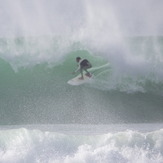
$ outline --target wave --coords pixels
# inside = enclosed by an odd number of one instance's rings
[[[90,59],[92,63],[95,67],[108,63],[111,65],[104,73],[98,74],[98,79],[99,83],[95,85],[101,89],[115,90],[116,89],[120,91],[129,92],[136,92],[138,91],[143,92],[154,91],[162,94],[163,81],[162,66],[163,59],[161,42],[162,42],[162,37],[144,37],[138,37],[125,39],[127,49],[122,47],[124,45],[117,45],[117,47],[110,47],[110,49],[105,49],[99,53],[96,52],[97,48],[93,50],[87,46],[81,43],[68,40],[60,38],[52,37],[41,37],[25,38],[21,38],[9,39],[1,39],[0,42],[1,56],[5,61],[11,65],[13,70],[17,72],[19,68],[26,68],[31,69],[36,66],[43,64],[47,64],[47,68],[62,65],[62,70],[69,68],[70,71],[75,68],[75,57],[78,56],[84,57]],[[57,73],[64,73],[64,71]],[[68,73],[66,76],[70,74]]]
[[[6,163],[13,162],[17,163],[20,162],[41,162],[39,163],[48,162],[86,162],[84,163],[91,162],[118,162],[122,163],[129,162],[158,163],[163,161],[163,155],[162,150],[163,146],[162,141],[162,136],[163,132],[162,129],[148,132],[142,132],[131,130],[121,131],[113,133],[97,134],[90,135],[81,134],[83,135],[66,134],[37,130],[33,129],[20,128],[16,129],[0,130],[0,162]],[[66,127],[62,127],[66,129]],[[88,128],[91,129],[91,127]]]
[[[44,37],[40,38],[16,38],[10,39],[4,38],[0,40],[0,73],[1,77],[0,82],[0,87],[1,93],[0,98],[1,108],[1,124],[17,124],[40,123],[103,123],[126,122],[145,122],[162,121],[162,108],[163,104],[162,100],[163,86],[162,78],[163,76],[161,71],[162,67],[162,55],[156,52],[154,46],[156,38],[145,38],[139,37],[126,39],[126,45],[128,45],[128,51],[125,51],[121,46],[114,48],[108,49],[108,52],[101,51],[101,53],[96,51],[97,48],[93,50],[87,46],[77,42],[72,42],[68,45],[63,43],[61,38]],[[71,74],[76,68],[75,58],[78,56],[90,60],[94,68],[105,65],[109,66],[96,72],[92,82],[78,87],[73,87],[67,84],[68,80],[75,77]],[[157,37],[157,47],[161,48],[162,37]],[[153,46],[153,52],[147,49],[152,48],[151,43]],[[145,47],[146,51],[143,50]],[[151,52],[149,56],[149,51]]]

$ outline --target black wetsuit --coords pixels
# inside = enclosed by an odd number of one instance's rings
[[[83,69],[86,73],[86,74],[90,76],[90,73],[86,70],[92,67],[91,63],[86,59],[82,59],[81,61],[80,59],[78,66],[79,64],[79,66],[75,72],[80,71],[80,72],[83,77]]]
[[[90,63],[87,59],[84,59],[80,62],[80,68],[89,67],[91,68],[92,67]],[[91,67],[90,66],[91,66]]]

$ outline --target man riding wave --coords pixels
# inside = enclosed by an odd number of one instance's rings
[[[86,59],[81,59],[79,56],[78,58],[77,56],[76,61],[78,64],[78,69],[77,67],[76,71],[72,72],[75,73],[79,71],[80,71],[81,75],[81,77],[79,79],[83,80],[84,79],[83,74],[83,70],[87,73],[85,75],[89,77],[93,76],[88,72],[87,68],[88,69],[92,67],[92,66],[90,62]]]

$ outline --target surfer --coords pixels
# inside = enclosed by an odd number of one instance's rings
[[[83,70],[87,73],[85,75],[89,77],[93,76],[88,72],[87,68],[88,69],[92,67],[92,66],[90,62],[86,59],[81,59],[80,57],[76,57],[76,62],[78,63],[78,67],[76,71],[74,72],[73,73],[73,74],[79,71],[80,71],[81,75],[81,77],[79,79],[83,80],[84,79],[83,74]]]

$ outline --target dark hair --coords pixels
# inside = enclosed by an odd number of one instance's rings
[[[80,57],[76,57],[76,60],[80,60],[81,58]]]

